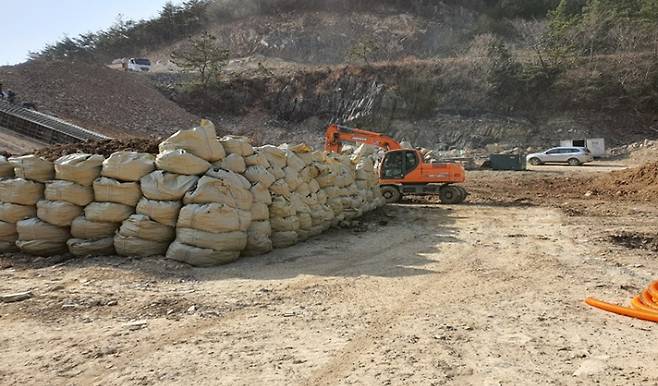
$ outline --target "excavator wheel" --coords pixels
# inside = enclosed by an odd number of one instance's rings
[[[440,189],[439,194],[440,201],[444,204],[458,204],[464,201],[466,197],[466,191],[462,188],[457,186],[449,185],[445,185]]]
[[[382,186],[381,189],[382,194],[385,199],[387,203],[396,203],[400,201],[402,197],[402,195],[400,191],[397,187],[391,186]]]
[[[460,186],[454,186],[457,187],[459,189],[462,195],[462,199],[461,199],[460,203],[464,202],[468,196],[469,195],[465,188],[464,188]]]

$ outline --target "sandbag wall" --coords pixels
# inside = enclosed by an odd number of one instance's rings
[[[198,127],[179,131],[160,144],[158,155],[130,152],[116,152],[106,159],[99,155],[75,154],[64,156],[53,163],[31,156],[7,160],[0,157],[0,230],[0,251],[13,251],[17,246],[26,252],[43,256],[67,250],[78,256],[108,255],[137,256],[164,255],[168,258],[198,266],[209,266],[227,263],[240,257],[267,253],[276,248],[284,248],[318,235],[344,220],[353,219],[383,204],[371,154],[338,155],[315,151],[306,145],[263,146],[254,148],[245,137],[228,136],[217,140],[214,126],[207,120]]]

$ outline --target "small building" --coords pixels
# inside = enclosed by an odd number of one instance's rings
[[[561,147],[584,147],[589,149],[594,157],[605,157],[607,153],[606,151],[605,140],[604,138],[591,138],[589,139],[575,139],[563,140],[559,143]]]

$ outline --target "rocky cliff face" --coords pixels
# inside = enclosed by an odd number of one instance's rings
[[[396,138],[409,140],[417,145],[435,149],[481,148],[491,144],[500,144],[511,147],[546,146],[557,144],[563,138],[605,137],[613,145],[656,135],[654,116],[650,114],[619,114],[576,103],[569,105],[573,98],[569,90],[557,90],[520,104],[518,109],[501,108],[497,100],[488,93],[486,82],[477,78],[477,66],[456,61],[432,61],[356,67],[348,66],[292,71],[284,75],[265,75],[241,76],[229,79],[210,92],[209,96],[192,93],[176,95],[176,101],[196,114],[226,117],[240,117],[259,110],[280,126],[293,127],[290,141],[302,133],[311,133],[320,139],[325,125],[332,122],[375,130],[389,134]]]

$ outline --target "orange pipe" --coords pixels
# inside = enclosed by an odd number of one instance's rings
[[[636,318],[649,321],[658,322],[658,313],[651,313],[644,311],[634,309],[620,306],[604,302],[590,297],[591,298],[587,298],[585,302],[591,306],[610,312],[616,313],[617,314]]]
[[[634,297],[631,301],[631,308],[619,306],[601,301],[590,297],[586,299],[586,303],[594,307],[607,311],[622,315],[650,321],[658,322],[658,280],[657,280],[650,283],[647,288],[642,291],[640,295]]]

